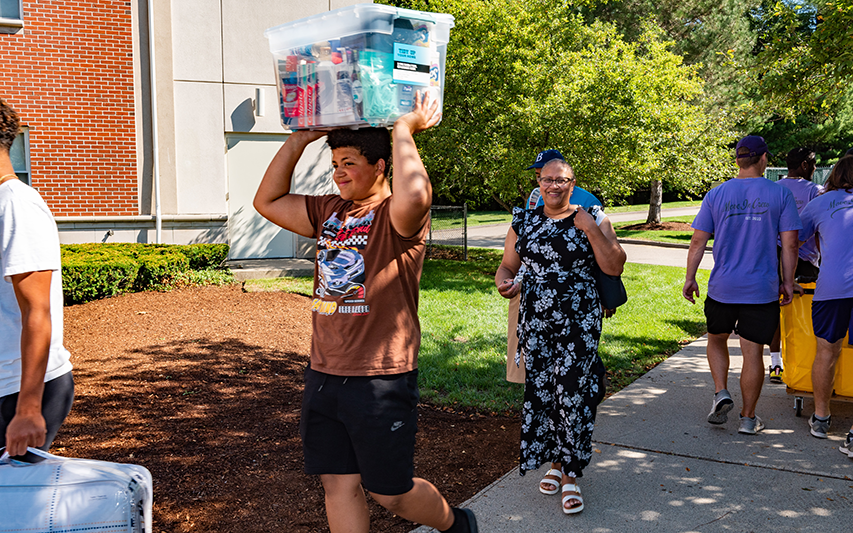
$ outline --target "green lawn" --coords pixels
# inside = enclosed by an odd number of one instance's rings
[[[614,227],[617,237],[621,239],[626,239],[626,238],[670,243],[689,244],[693,234],[693,230],[679,231],[663,231],[632,230],[620,229],[627,226],[644,223],[645,219],[639,220],[615,223]],[[669,217],[661,218],[662,222],[677,222],[692,223],[694,216],[682,216],[680,217]],[[714,239],[710,239],[708,245],[712,246]]]
[[[467,222],[469,226],[480,225],[503,224],[509,224],[512,218],[511,214],[504,211],[489,211],[485,212],[469,212]]]
[[[444,260],[426,260],[421,286],[420,314],[422,329],[422,343],[419,359],[421,395],[430,403],[490,412],[519,411],[524,387],[505,382],[508,301],[499,295],[494,286],[494,272],[500,260],[500,251],[471,249],[468,263]],[[692,305],[681,297],[684,275],[684,268],[626,264],[623,280],[629,294],[629,301],[604,323],[600,353],[608,369],[612,393],[622,388],[679,349],[680,345],[704,334],[705,323],[701,304]],[[698,271],[700,285],[707,282],[708,272]]]
[[[505,382],[508,302],[497,293],[493,280],[501,255],[500,251],[475,248],[469,250],[469,262],[426,259],[422,279],[419,311],[422,330],[422,342],[419,359],[421,395],[424,400],[432,404],[491,413],[518,412],[521,406],[523,386]],[[701,302],[692,306],[681,297],[684,268],[627,264],[623,276],[630,300],[610,319],[605,320],[600,353],[608,369],[612,392],[621,389],[689,341],[703,334],[705,325]],[[252,280],[245,283],[246,290],[285,290],[311,295],[311,278],[282,278],[277,280]],[[699,270],[699,286],[706,286],[708,272]]]
[[[640,212],[648,213],[649,204],[643,205],[613,206],[605,208],[606,213]],[[662,209],[667,209],[698,206],[701,204],[701,200],[696,200],[694,201],[689,201],[667,202],[662,204]]]
[[[287,292],[299,294],[309,297],[313,295],[313,277],[281,277],[279,278],[270,278],[246,280],[243,284],[243,289],[247,292]]]

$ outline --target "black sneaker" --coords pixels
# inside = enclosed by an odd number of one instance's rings
[[[719,425],[725,423],[727,420],[727,414],[733,407],[733,402],[728,391],[723,389],[715,394],[711,412],[708,415],[707,419],[708,423]]]
[[[450,528],[442,533],[479,533],[477,522],[474,514],[470,509],[451,507],[451,510],[454,516],[454,522]]]

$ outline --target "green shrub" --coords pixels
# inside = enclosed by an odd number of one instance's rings
[[[217,268],[221,267],[226,259],[229,251],[229,245],[225,244],[194,244],[180,247],[180,251],[185,255],[189,262],[189,266],[190,270],[201,270]]]
[[[76,254],[69,256],[63,254],[62,269],[62,275],[63,289],[66,305],[76,304],[112,296],[130,291],[134,284],[139,268],[139,264],[129,258],[118,255],[114,257],[106,257],[102,255],[87,257],[83,254]]]
[[[173,248],[160,245],[143,245],[142,249],[134,251],[139,265],[139,271],[134,284],[134,291],[155,290],[160,290],[169,288],[171,281],[181,272],[189,268],[189,262],[184,254]]]
[[[221,266],[228,254],[228,244],[165,245],[132,243],[87,243],[61,246],[63,288],[66,304],[77,304],[124,293],[148,290],[167,290],[176,285],[185,285],[190,280],[216,279],[222,283],[231,275],[207,276],[186,275],[188,272],[210,270]]]

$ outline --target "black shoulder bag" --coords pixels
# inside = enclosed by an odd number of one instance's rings
[[[594,269],[594,274],[596,278],[596,283],[602,305],[604,309],[615,309],[627,302],[628,296],[624,285],[620,276],[614,276],[606,274],[596,265]]]
[[[620,276],[614,276],[604,273],[596,263],[593,273],[596,279],[596,283],[602,305],[604,309],[615,309],[627,302],[628,296],[624,285]],[[592,207],[587,210],[592,214]]]

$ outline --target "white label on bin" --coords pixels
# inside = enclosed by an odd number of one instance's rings
[[[393,80],[396,83],[404,83],[423,86],[428,86],[430,82],[430,48],[394,43],[394,57]]]

